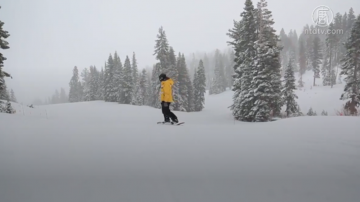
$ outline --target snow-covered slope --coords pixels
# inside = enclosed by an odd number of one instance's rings
[[[303,113],[306,114],[309,110],[311,108],[317,112],[317,115],[320,115],[323,110],[327,111],[329,116],[336,115],[336,112],[341,110],[344,101],[339,99],[344,90],[345,83],[339,84],[334,85],[332,89],[330,86],[323,86],[322,79],[316,79],[316,86],[313,86],[313,71],[307,71],[303,76],[304,87],[295,91],[298,96],[298,102]],[[297,75],[297,83],[299,78]]]
[[[245,123],[234,121],[228,108],[231,103],[232,92],[228,91],[222,94],[207,96],[205,111],[192,113],[175,112],[181,121],[187,122],[182,126],[155,125],[162,119],[161,110],[144,106],[140,107],[101,102],[101,101],[43,106],[37,106],[33,109],[14,104],[14,108],[22,109],[22,113],[11,114],[0,114],[0,202],[130,202],[218,202],[222,201],[287,202],[358,202],[360,197],[360,117],[323,116],[290,118],[268,123]],[[311,90],[306,89],[303,95],[299,94],[299,102],[305,112],[310,105],[319,112],[324,109],[336,108],[337,103],[330,105],[330,97],[338,97],[337,93],[327,92],[321,87],[316,87]],[[312,100],[305,101],[307,96],[311,96]]]

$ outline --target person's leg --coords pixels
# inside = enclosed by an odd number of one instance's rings
[[[166,122],[170,122],[169,115],[169,106],[167,106],[169,105],[165,106],[165,102],[162,102],[161,104],[162,108],[162,112],[164,116],[164,121]]]
[[[168,115],[171,119],[172,121],[178,123],[178,121],[177,117],[174,113],[170,111],[170,104],[172,103],[168,103],[168,109],[169,107]]]

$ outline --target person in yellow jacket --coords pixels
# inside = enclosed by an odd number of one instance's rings
[[[170,104],[175,101],[173,101],[172,90],[172,86],[174,85],[174,81],[170,78],[165,75],[167,74],[162,73],[161,75],[160,73],[159,79],[161,83],[161,100],[162,112],[164,116],[164,122],[170,122],[170,118],[172,121],[173,122],[178,123],[178,121],[177,117],[174,113],[170,111]]]

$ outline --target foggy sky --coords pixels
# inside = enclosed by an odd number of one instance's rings
[[[135,51],[138,62],[138,67],[141,69],[147,66],[152,66],[156,61],[153,55],[155,42],[159,27],[163,26],[170,44],[174,49],[176,53],[181,52],[187,54],[198,51],[212,51],[217,48],[221,50],[227,47],[226,43],[229,39],[226,33],[233,25],[233,20],[240,20],[240,14],[243,10],[245,0],[183,0],[179,1],[169,0],[48,0],[1,0],[0,19],[5,23],[4,28],[11,35],[7,40],[11,49],[1,51],[7,59],[4,63],[4,70],[12,74],[13,79],[6,79],[8,87],[14,89],[18,101],[29,104],[36,98],[44,99],[52,95],[56,89],[63,87],[68,92],[73,67],[77,66],[80,70],[94,64],[98,69],[103,67],[110,53],[118,52],[123,63],[126,55],[131,56]],[[353,7],[357,16],[360,12],[360,0],[268,0],[268,7],[272,11],[275,22],[275,28],[279,33],[282,27],[286,33],[296,28],[298,35],[305,24],[312,24],[312,12],[318,5],[325,5],[330,7],[334,13],[338,12],[342,14]],[[253,1],[255,5],[259,1]]]

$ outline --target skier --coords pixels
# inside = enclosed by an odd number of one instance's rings
[[[174,83],[174,81],[170,78],[165,75],[167,74],[162,73],[161,75],[160,73],[159,79],[161,83],[161,100],[162,112],[164,116],[164,122],[162,123],[170,123],[170,118],[172,121],[173,122],[178,123],[178,121],[177,117],[174,113],[170,111],[170,105],[173,101],[172,92],[172,87]]]

